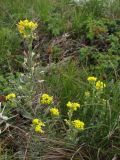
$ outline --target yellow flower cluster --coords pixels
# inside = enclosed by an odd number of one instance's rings
[[[59,116],[60,113],[59,112],[58,108],[54,107],[50,109],[51,116]]]
[[[98,90],[102,89],[106,87],[106,84],[99,80],[97,82],[97,78],[93,76],[92,77],[88,77],[87,80],[90,82],[96,82],[92,84],[95,84],[95,88]]]
[[[96,88],[97,90],[102,89],[106,87],[106,84],[101,81],[97,81],[96,84]]]
[[[37,119],[33,119],[32,123],[35,127],[35,132],[40,133],[44,133],[44,131],[42,129],[43,125],[44,127],[45,125],[41,120]]]
[[[30,21],[26,20],[28,19],[21,21],[20,19],[20,23],[19,21],[17,25],[18,29],[18,30],[23,37],[25,38],[29,37],[32,33],[38,26],[38,24],[34,22]]]
[[[39,124],[39,119],[33,119],[32,122],[32,124],[37,125]]]
[[[16,95],[13,93],[11,93],[6,96],[6,100],[10,100],[16,98]]]
[[[94,82],[98,79],[96,77],[92,76],[91,76],[86,79],[90,82]]]
[[[84,130],[84,124],[85,126],[84,122],[83,122],[79,120],[76,120],[72,121],[72,123],[73,127],[79,130]]]
[[[73,103],[69,101],[67,104],[66,104],[69,109],[75,111],[79,108],[80,108],[80,104],[75,102],[73,102]]]
[[[43,94],[40,98],[41,105],[42,104],[48,104],[48,105],[52,103],[53,101],[53,96],[49,96],[48,94]]]

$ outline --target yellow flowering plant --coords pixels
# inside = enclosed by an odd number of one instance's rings
[[[43,105],[43,106],[41,106],[42,111],[40,110],[43,114],[44,111],[44,114],[42,116],[43,119],[46,119],[46,124],[50,130],[53,129],[54,125],[56,125],[57,120],[60,116],[60,112],[58,108],[54,106],[53,96],[48,95],[50,94],[45,93],[43,94],[39,97],[39,104],[42,105]],[[40,119],[36,118],[32,120],[32,125],[34,128],[35,132],[41,133],[45,133],[44,132],[42,129],[43,125],[44,127],[45,125]],[[48,120],[48,117],[51,118],[51,120]],[[49,113],[52,116],[50,117],[49,117]],[[44,104],[45,105],[47,106],[44,107]],[[54,123],[51,123],[52,122]]]
[[[35,131],[35,132],[40,133],[44,133],[43,129],[41,128],[45,126],[45,124],[39,119],[36,118],[32,120],[32,125]]]
[[[106,110],[106,109],[105,105],[106,106],[109,104],[105,102],[107,101],[102,100],[106,98],[104,93],[104,89],[106,86],[106,84],[102,81],[98,79],[100,78],[95,78],[94,80],[93,76],[91,79],[91,76],[89,80],[93,80],[94,83],[89,83],[88,87],[89,87],[87,91],[84,94],[84,106],[83,111],[84,115],[89,115],[91,112],[90,120],[92,125],[94,120],[94,122],[98,120],[95,120],[99,118],[97,117],[101,118],[100,116],[105,114]],[[101,114],[101,110],[102,108],[102,112]],[[88,81],[88,78],[87,79]],[[95,114],[92,114],[93,113]]]
[[[106,87],[106,84],[101,81],[97,81],[95,86],[97,90],[100,90]]]
[[[74,120],[73,119],[72,124],[75,129],[81,130],[84,130],[84,126],[85,126],[84,122],[81,121],[77,119],[78,120]]]
[[[40,103],[44,105],[49,105],[53,103],[53,96],[51,96],[47,94],[42,94],[42,96],[40,96]]]
[[[17,27],[19,32],[25,40],[28,47],[28,55],[24,58],[24,62],[23,64],[25,68],[29,70],[31,75],[31,79],[32,79],[34,70],[33,59],[33,55],[32,44],[33,40],[35,37],[35,30],[37,29],[38,25],[36,22],[30,21],[26,19],[27,20],[20,20],[17,25]]]
[[[33,125],[38,125],[39,123],[39,119],[33,119],[32,122]]]
[[[6,100],[11,100],[15,98],[16,98],[16,94],[15,93],[11,93],[6,96]]]
[[[76,102],[71,102],[69,101],[66,105],[69,110],[76,111],[79,107],[80,109],[80,104]]]
[[[18,30],[21,35],[25,38],[27,38],[34,37],[34,33],[35,29],[39,26],[38,25],[36,22],[30,21],[26,19],[27,20],[20,20],[17,25]]]
[[[35,130],[36,133],[44,133],[44,132],[41,126],[40,125],[36,125],[34,130]]]
[[[98,77],[90,76],[86,79],[90,82],[96,82],[97,78]]]
[[[60,114],[59,110],[57,109],[59,108],[54,107],[50,109],[51,116],[54,117],[58,117]]]
[[[76,102],[71,102],[69,101],[66,105],[68,109],[68,115],[69,121],[71,121],[73,114],[74,111],[78,111],[76,110],[80,108],[80,104]]]
[[[67,126],[68,124],[69,129],[67,130],[66,137],[67,140],[72,142],[75,143],[78,141],[77,136],[78,132],[82,131],[84,130],[84,126],[85,126],[84,122],[81,121],[77,119],[78,120],[71,120],[73,119],[73,115],[74,111],[76,111],[80,108],[80,104],[76,102],[71,102],[69,101],[66,105],[68,109],[68,119],[66,119],[64,120],[66,124]]]
[[[102,89],[106,87],[106,84],[99,80],[97,81],[98,78],[93,76],[91,76],[86,79],[90,82],[94,82],[93,85],[94,88],[94,85],[97,90]]]
[[[7,103],[6,104],[6,105],[11,107],[12,108],[16,107],[17,104],[16,95],[15,93],[9,93],[9,94],[5,96],[5,99]]]
[[[77,137],[78,133],[82,131],[84,131],[85,127],[85,126],[84,122],[80,121],[79,119],[75,120],[67,119],[69,120],[65,119],[66,125],[68,125],[69,129],[67,131],[66,136],[66,140],[73,142],[71,143],[75,143],[80,139],[78,138]]]

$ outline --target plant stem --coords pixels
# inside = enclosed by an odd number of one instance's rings
[[[29,55],[28,56],[28,61],[29,71],[31,75],[31,78],[33,74],[32,69],[33,65],[32,58],[32,43],[33,39],[32,36],[28,42],[29,43],[28,46]]]

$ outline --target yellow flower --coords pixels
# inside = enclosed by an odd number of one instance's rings
[[[53,96],[49,96],[48,94],[44,94],[42,95],[40,100],[41,104],[48,104],[48,105],[52,103],[53,101]]]
[[[90,82],[94,82],[98,79],[96,77],[92,76],[91,76],[86,79]]]
[[[67,103],[67,107],[70,108],[72,107],[72,103],[70,101]]]
[[[85,94],[86,97],[90,97],[90,92],[88,91],[86,91]]]
[[[50,109],[50,112],[52,116],[59,116],[59,114],[60,114],[58,109],[55,107],[54,107]]]
[[[67,105],[68,108],[74,111],[76,111],[79,107],[80,109],[80,104],[75,102],[73,102],[73,103],[69,101],[66,105]]]
[[[22,21],[20,19],[20,23],[19,21],[17,25],[18,29],[19,32],[21,33],[19,34],[23,34],[21,35],[25,38],[29,37],[34,30],[38,27],[38,24],[34,22],[30,21],[28,21],[27,19]]]
[[[105,85],[102,81],[97,81],[96,84],[96,88],[97,90],[102,89],[106,87],[106,83]]]
[[[6,96],[6,100],[10,100],[17,97],[16,96],[14,93],[11,93]]]
[[[44,133],[44,131],[43,131],[41,126],[40,125],[36,125],[35,130],[35,132],[40,133]]]
[[[73,127],[80,130],[84,130],[84,124],[85,126],[84,122],[83,122],[79,120],[76,120],[72,121],[72,123]]]
[[[32,122],[32,124],[36,125],[45,126],[45,125],[41,120],[37,119],[33,119]]]
[[[32,121],[33,127],[36,127],[34,128],[35,132],[41,133],[45,133],[44,132],[42,129],[43,125],[44,127],[45,125],[41,120],[37,119],[33,119]]]
[[[39,124],[39,119],[33,119],[32,122],[32,124],[37,125]]]

